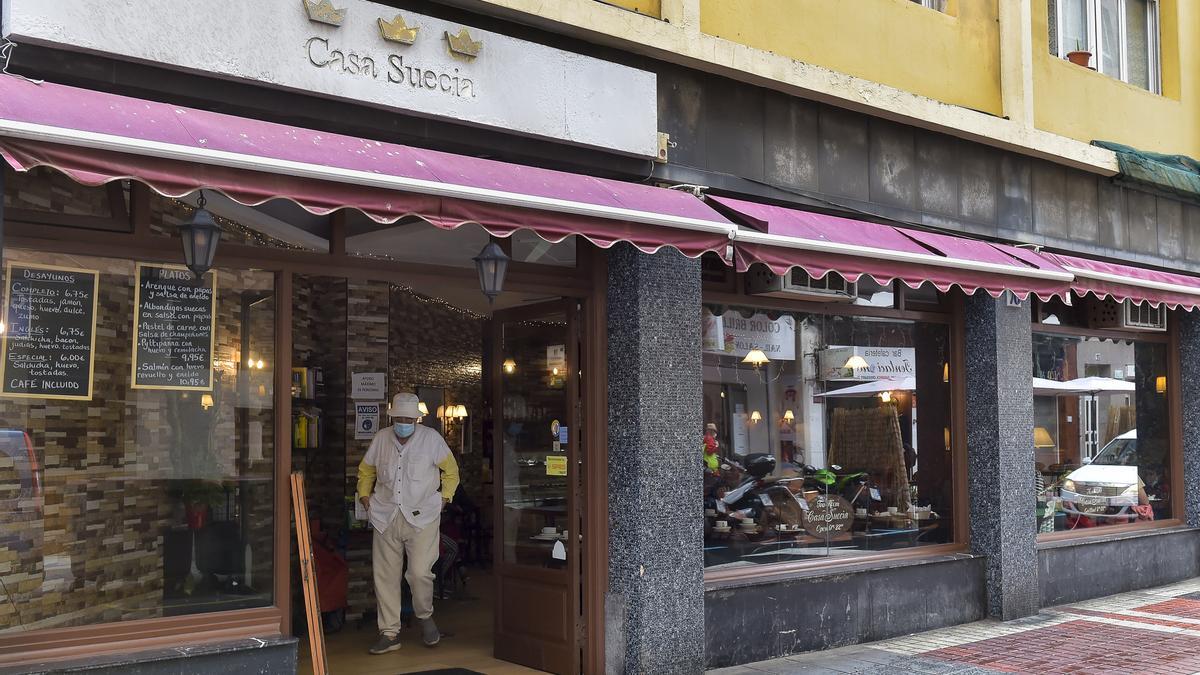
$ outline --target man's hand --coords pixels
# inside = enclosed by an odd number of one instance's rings
[[[360,497],[360,501],[363,505],[364,509],[369,510],[370,496],[364,496]]]

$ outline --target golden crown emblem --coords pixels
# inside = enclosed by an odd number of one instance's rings
[[[346,9],[335,9],[330,0],[320,0],[317,3],[312,0],[302,0],[307,14],[310,21],[336,26],[340,26],[345,18]]]
[[[452,34],[448,31],[445,31],[445,36],[451,51],[461,55],[473,58],[478,55],[483,45],[482,40],[477,41],[472,39],[469,34],[468,30],[464,27],[456,34]]]
[[[419,27],[415,26],[409,27],[401,15],[397,14],[390,22],[382,18],[377,19],[381,35],[384,40],[410,45],[414,43],[418,33]]]

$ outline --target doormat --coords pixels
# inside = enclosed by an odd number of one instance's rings
[[[485,675],[476,671],[460,668],[450,668],[448,669],[441,669],[421,671],[405,673],[404,675]]]

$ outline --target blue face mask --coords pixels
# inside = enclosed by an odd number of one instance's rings
[[[415,423],[395,423],[393,426],[395,434],[400,438],[407,438],[413,435],[415,431],[416,425]]]

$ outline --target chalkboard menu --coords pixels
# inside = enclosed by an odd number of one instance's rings
[[[99,271],[10,263],[6,267],[5,320],[7,328],[3,337],[3,358],[0,362],[0,396],[88,400],[92,395],[96,311]]]
[[[199,281],[186,267],[138,263],[136,273],[137,283],[135,303],[136,308],[134,338],[132,388],[182,390],[211,390],[216,292],[216,272],[209,272]]]

